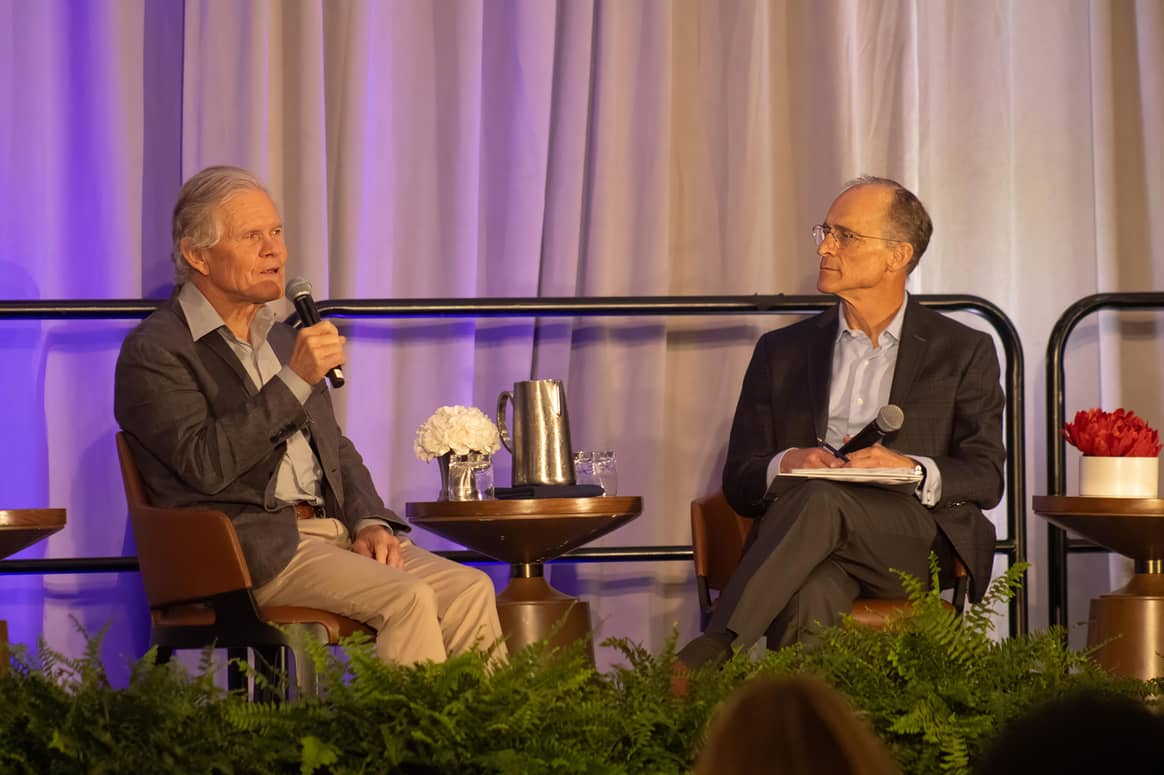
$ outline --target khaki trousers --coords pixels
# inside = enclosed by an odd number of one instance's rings
[[[288,566],[273,580],[254,590],[259,606],[302,606],[322,609],[366,623],[377,631],[376,652],[382,660],[404,664],[445,661],[448,655],[462,653],[476,646],[486,648],[496,645],[491,661],[495,664],[507,656],[497,613],[494,588],[491,579],[479,570],[447,560],[417,546],[404,536],[399,536],[405,569],[396,569],[350,551],[351,542],[345,526],[336,519],[320,518],[299,521],[300,538],[297,550]]]

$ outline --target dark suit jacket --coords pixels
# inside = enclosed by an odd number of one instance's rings
[[[909,299],[889,399],[905,412],[902,430],[885,438],[885,445],[901,453],[933,457],[941,473],[942,495],[932,514],[971,575],[970,598],[978,602],[986,591],[993,563],[995,528],[981,511],[994,506],[1002,499],[1005,452],[1002,442],[1003,397],[997,356],[991,338]],[[730,504],[741,515],[756,517],[766,511],[767,467],[772,457],[784,448],[816,446],[826,431],[833,348],[837,331],[839,308],[835,307],[802,322],[763,335],[748,367],[734,418],[723,476],[723,489]]]
[[[307,426],[312,445],[323,469],[323,495],[327,514],[342,519],[351,532],[362,517],[379,517],[392,523],[395,529],[408,530],[407,524],[385,507],[357,450],[340,431],[325,384],[321,381],[303,406],[280,378],[272,379],[259,390],[217,330],[194,342],[175,294],[128,335],[122,346],[115,373],[115,417],[127,436],[152,503],[157,506],[209,508],[224,511],[233,521],[255,587],[273,579],[289,562],[298,544],[297,520],[293,508],[274,501],[275,473],[284,455],[288,436]],[[288,359],[296,336],[295,329],[277,322],[267,337],[280,361]]]

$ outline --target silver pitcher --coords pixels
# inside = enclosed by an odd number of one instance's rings
[[[512,481],[513,486],[545,484],[575,484],[568,416],[563,386],[560,380],[546,379],[516,382],[512,391],[500,392],[497,407],[497,422],[501,441],[513,456]],[[506,401],[513,403],[513,433],[511,438],[506,421]]]

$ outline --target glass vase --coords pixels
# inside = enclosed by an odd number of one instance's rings
[[[441,476],[441,490],[438,500],[445,501],[466,501],[492,499],[494,492],[494,483],[492,457],[489,453],[475,452],[460,455],[449,452],[438,458]]]

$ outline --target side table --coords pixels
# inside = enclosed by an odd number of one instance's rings
[[[0,510],[0,559],[5,558],[62,529],[66,523],[66,510],[59,508],[23,509]],[[0,676],[7,673],[9,664],[7,623],[0,619]]]
[[[510,651],[515,652],[535,642],[548,639],[551,646],[560,647],[591,635],[589,604],[552,588],[545,579],[543,563],[616,529],[639,515],[643,507],[639,496],[614,496],[610,497],[464,501],[408,502],[405,511],[411,523],[510,565],[510,582],[497,599],[500,622]],[[593,643],[588,654],[593,662]]]
[[[1111,672],[1143,679],[1164,675],[1164,499],[1063,496],[1033,497],[1034,511],[1057,526],[1074,532],[1102,546],[1135,560],[1135,574],[1125,586],[1090,601],[1087,647],[1100,646],[1093,657]]]

